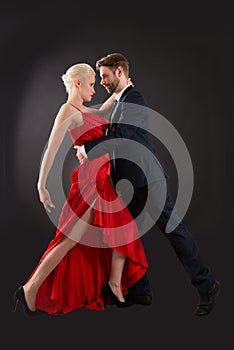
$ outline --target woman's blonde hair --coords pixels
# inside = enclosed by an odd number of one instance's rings
[[[66,72],[61,77],[63,81],[66,88],[66,91],[69,92],[72,84],[73,84],[74,80],[79,79],[80,81],[84,81],[86,78],[94,75],[95,76],[96,74],[94,70],[89,64],[83,63],[78,63],[80,64],[76,64],[68,68]]]

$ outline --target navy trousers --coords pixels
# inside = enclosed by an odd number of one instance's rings
[[[158,181],[148,186],[135,189],[132,199],[128,205],[129,210],[134,218],[138,218],[143,209],[145,211],[153,218],[157,217],[156,224],[164,234],[170,243],[176,254],[186,271],[190,279],[192,284],[197,290],[200,295],[207,293],[214,280],[209,268],[202,259],[199,249],[191,234],[184,223],[178,217],[175,212],[174,217],[176,224],[174,229],[170,233],[166,233],[166,227],[174,207],[174,202],[167,188],[166,181]],[[150,288],[150,284],[147,275],[146,275],[128,290],[133,294],[145,294]],[[125,202],[125,196],[129,196],[124,189],[119,192]],[[143,225],[141,221],[136,221],[141,232]]]

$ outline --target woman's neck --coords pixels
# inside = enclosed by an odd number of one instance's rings
[[[79,99],[72,97],[74,98],[70,97],[67,99],[67,103],[71,104],[72,105],[79,108],[79,109],[83,109],[85,106],[83,105],[83,101]]]
[[[72,104],[76,106],[81,108],[82,106],[83,108],[83,102],[84,102],[80,95],[76,90],[72,89],[71,90],[68,94],[67,102]]]

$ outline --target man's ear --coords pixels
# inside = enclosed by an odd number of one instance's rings
[[[74,83],[76,87],[79,87],[80,86],[80,82],[79,79],[75,79],[77,80],[74,80]]]
[[[123,73],[123,69],[120,65],[116,70],[117,76],[120,77],[121,77],[124,72]]]

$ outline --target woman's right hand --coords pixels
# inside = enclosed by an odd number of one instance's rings
[[[75,145],[74,148],[75,150],[76,148],[76,156],[78,159],[81,165],[86,161],[86,159],[84,155],[80,152],[80,146]]]
[[[55,208],[55,206],[52,201],[51,198],[49,191],[45,188],[39,188],[38,190],[40,201],[44,206],[45,209],[50,213],[51,213],[51,209],[49,208]]]

